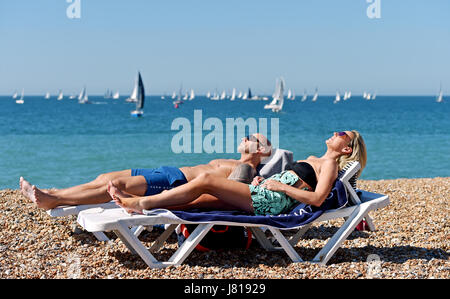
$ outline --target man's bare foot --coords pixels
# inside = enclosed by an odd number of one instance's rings
[[[32,185],[22,177],[20,177],[20,186],[22,194],[26,197],[34,202],[35,201],[31,198],[33,193],[32,189]]]
[[[22,195],[31,200],[30,195],[32,193],[31,184],[22,177],[20,177],[19,182],[20,186],[20,190],[22,193]]]
[[[107,186],[107,190],[111,197],[115,202],[115,203],[121,207],[126,210],[126,212],[130,214],[132,213],[136,213],[143,214],[144,207],[143,209],[140,204],[140,198],[136,197],[134,197],[128,194],[123,192],[118,188],[110,181]]]
[[[32,186],[32,197],[30,198],[37,206],[37,207],[45,210],[49,210],[55,208],[59,206],[58,199],[57,197],[44,192],[39,189],[35,186]]]
[[[42,209],[49,210],[54,208],[58,206],[57,197],[49,194],[37,188],[36,186],[32,185],[22,177],[20,179],[20,185],[22,194],[27,198],[37,205],[37,207]]]

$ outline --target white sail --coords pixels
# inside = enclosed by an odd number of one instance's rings
[[[292,91],[293,90],[289,89],[287,95],[287,99],[291,100],[292,95]]]
[[[333,103],[335,104],[339,102],[341,98],[339,91],[337,91],[335,99]]]
[[[190,90],[189,100],[193,100],[195,98],[195,94],[193,89]]]
[[[222,92],[220,98],[220,100],[224,100],[226,98],[226,94],[225,90],[223,91]]]
[[[22,89],[22,91],[20,99],[16,100],[16,104],[24,104],[24,89]]]
[[[12,97],[14,100],[18,98],[18,93],[19,92],[15,91]]]
[[[57,99],[58,101],[59,99],[59,101],[63,99],[64,95],[63,97],[63,93],[60,89]]]
[[[442,83],[440,86],[440,90],[438,95],[436,99],[436,102],[440,103],[443,102],[443,98]]]
[[[119,91],[116,91],[113,96],[113,99],[119,99],[120,98],[120,94]]]
[[[88,96],[86,89],[86,87],[83,87],[82,91],[81,91],[79,96],[78,98],[78,102],[81,104],[85,104],[89,103]]]
[[[316,88],[315,91],[314,95],[312,99],[312,102],[315,102],[318,98],[318,88]]]
[[[50,97],[51,97],[49,92],[47,92],[44,98],[46,99],[50,99]]]
[[[278,112],[282,110],[284,103],[284,88],[285,84],[283,78],[277,79],[276,86],[276,87],[272,102],[264,106],[264,109],[269,109],[273,111],[274,112]]]
[[[305,89],[304,94],[301,101],[303,102],[306,101],[308,96],[307,97],[307,92]]]
[[[138,88],[139,90],[138,82],[139,78],[137,77],[135,80],[135,82],[133,90],[129,98],[126,99],[126,102],[137,102],[138,100]]]
[[[230,99],[230,101],[234,101],[236,97],[236,88],[233,88],[232,93]]]

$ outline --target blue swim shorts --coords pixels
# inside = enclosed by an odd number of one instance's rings
[[[153,195],[161,193],[162,191],[171,189],[181,185],[187,183],[187,181],[183,173],[177,167],[171,167],[163,166],[158,168],[152,169],[132,169],[131,172],[132,176],[144,176],[147,182],[147,190],[145,196]]]

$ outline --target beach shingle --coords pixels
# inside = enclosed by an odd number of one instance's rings
[[[115,239],[107,243],[98,242],[92,235],[82,230],[76,223],[76,216],[57,219],[48,217],[46,213],[37,209],[16,190],[0,190],[0,224],[3,229],[0,233],[0,278],[198,278],[202,279],[217,278],[353,278],[450,278],[450,223],[449,218],[450,178],[434,178],[430,179],[406,179],[371,181],[359,181],[359,188],[366,190],[389,195],[392,204],[382,210],[371,213],[377,227],[377,232],[353,232],[326,266],[307,263],[293,264],[284,252],[267,252],[258,248],[248,250],[228,250],[207,253],[193,252],[181,266],[158,269],[150,269],[139,257],[133,256],[119,240]],[[301,256],[311,260],[344,221],[334,220],[314,225],[297,244],[296,249]],[[176,238],[171,238],[168,243],[156,256],[162,259],[168,258],[177,248]],[[145,232],[143,238],[149,241],[155,236],[156,232]]]

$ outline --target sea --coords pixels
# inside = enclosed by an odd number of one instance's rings
[[[41,96],[25,96],[23,105],[16,104],[10,96],[0,97],[0,189],[18,189],[20,175],[40,188],[64,188],[90,181],[102,173],[134,168],[153,168],[164,165],[181,167],[202,164],[218,158],[240,158],[236,148],[244,133],[227,126],[227,121],[242,120],[245,124],[257,123],[257,130],[265,130],[267,136],[281,148],[292,151],[296,160],[304,159],[311,155],[320,156],[326,151],[325,141],[336,131],[357,129],[364,138],[368,152],[368,161],[361,178],[368,180],[415,178],[450,177],[450,98],[438,104],[434,96],[379,96],[374,100],[367,101],[360,96],[354,96],[348,100],[333,104],[334,96],[320,96],[315,103],[310,98],[303,102],[298,98],[293,101],[286,100],[282,111],[277,113],[263,109],[268,101],[228,100],[213,101],[205,97],[198,96],[191,101],[186,101],[176,109],[170,98],[163,99],[159,96],[146,96],[143,118],[132,117],[130,113],[136,106],[125,101],[125,96],[117,100],[106,99],[102,96],[89,96],[91,104],[82,104],[68,98],[58,101],[53,97],[48,100]],[[255,127],[244,127],[245,134],[251,134]]]

